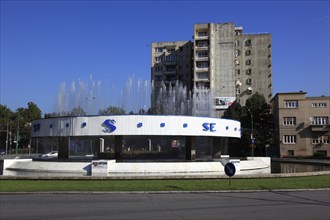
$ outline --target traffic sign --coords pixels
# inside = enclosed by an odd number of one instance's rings
[[[232,163],[229,162],[225,165],[224,170],[227,176],[231,177],[235,174],[236,170],[235,165]]]
[[[225,164],[224,169],[225,172],[228,177],[229,175],[229,188],[231,185],[231,177],[235,174],[236,170],[235,165],[233,163],[229,162]]]

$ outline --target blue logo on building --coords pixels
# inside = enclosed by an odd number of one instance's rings
[[[215,127],[216,123],[204,123],[202,124],[203,128],[203,131],[215,132],[216,131]]]
[[[104,121],[102,125],[104,127],[103,132],[110,133],[114,132],[116,130],[116,126],[114,124],[117,122],[113,119],[108,119]]]

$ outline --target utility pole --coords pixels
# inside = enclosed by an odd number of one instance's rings
[[[251,145],[252,151],[251,152],[253,158],[254,155],[254,139],[255,141],[253,134],[253,116],[252,112],[250,112],[251,114]]]
[[[7,123],[7,127],[6,131],[7,129],[6,136],[6,147],[5,151],[7,152],[5,152],[6,156],[8,152],[8,148],[9,134],[9,123]]]
[[[18,145],[19,139],[19,112],[18,114],[17,122],[17,126],[16,141],[16,156],[18,152],[18,147],[19,143]]]
[[[251,109],[247,109],[250,114],[251,120],[251,137],[250,135],[251,141],[251,155],[253,158],[254,154],[254,143],[255,139],[253,133],[253,115]]]

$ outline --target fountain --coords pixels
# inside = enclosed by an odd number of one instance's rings
[[[60,116],[68,115],[74,109],[79,109],[89,115],[93,115],[98,114],[100,110],[113,106],[121,108],[127,113],[131,112],[136,113],[147,112],[151,105],[151,92],[155,90],[154,83],[140,78],[130,77],[127,80],[123,90],[117,90],[114,85],[109,86],[107,81],[104,83],[93,79],[91,74],[88,81],[77,80],[78,82],[73,81],[68,89],[65,82],[60,83],[59,91],[57,95],[56,113]],[[166,87],[163,82],[155,99],[155,106],[153,114],[160,115],[178,115],[201,116],[213,116],[213,97],[209,89],[202,87],[194,87],[193,91],[188,91],[179,81],[174,86],[170,85]]]

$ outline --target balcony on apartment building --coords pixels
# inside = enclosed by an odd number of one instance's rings
[[[165,56],[165,60],[164,60],[163,64],[168,65],[173,65],[177,64],[177,56],[174,54],[170,54]]]
[[[209,76],[209,72],[199,72],[197,73],[196,73],[195,77],[195,81],[198,82],[209,82],[210,80]]]
[[[176,66],[174,65],[170,65],[166,66],[166,67],[163,73],[167,75],[175,75],[177,73],[176,68]]]
[[[194,36],[195,41],[196,40],[199,39],[197,40],[209,39],[209,35],[207,30],[197,30]]]
[[[196,65],[195,72],[209,72],[209,62],[207,61],[196,61]]]
[[[199,51],[196,53],[195,60],[198,61],[208,61],[209,59],[209,55],[208,51]]]
[[[176,75],[167,75],[165,78],[164,76],[163,83],[167,86],[171,85],[172,87],[176,85],[177,81],[177,79]]]
[[[207,40],[199,40],[197,41],[196,39],[195,43],[195,47],[194,47],[196,51],[203,50],[208,50],[209,48],[209,41]]]

